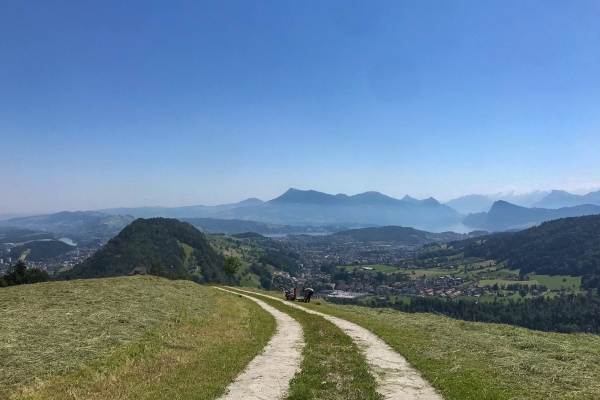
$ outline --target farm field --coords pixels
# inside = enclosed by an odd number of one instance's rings
[[[11,287],[0,290],[0,309],[3,319],[0,329],[0,397],[4,399],[141,398],[182,398],[214,398],[222,394],[227,384],[261,351],[275,329],[274,319],[257,305],[234,296],[227,296],[209,287],[198,285],[190,281],[175,281],[149,276],[51,282]]]
[[[479,285],[483,286],[488,285],[493,285],[496,283],[500,285],[518,284],[527,285],[537,284],[544,285],[550,290],[559,290],[565,288],[569,288],[575,291],[579,291],[581,284],[581,277],[562,276],[562,275],[553,276],[545,275],[529,274],[529,280],[518,280],[496,279],[487,279],[479,281]]]
[[[551,290],[558,290],[563,287],[567,288],[571,288],[579,292],[581,285],[581,281],[582,277],[562,276],[561,275],[555,276],[544,275],[530,274],[529,276],[531,280],[536,280],[540,284],[547,286]]]
[[[348,271],[350,271],[364,267],[373,268],[372,272],[382,272],[387,274],[399,271],[398,267],[385,265],[377,264],[373,264],[371,265],[349,266],[341,267],[344,268]]]

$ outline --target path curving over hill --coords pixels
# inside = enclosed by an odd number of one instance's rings
[[[273,400],[283,398],[288,390],[290,381],[300,369],[302,350],[305,344],[301,325],[290,316],[253,297],[222,288],[217,288],[224,291],[245,297],[253,301],[275,317],[277,324],[277,331],[267,344],[263,352],[252,360],[245,369],[227,388],[227,394],[220,398],[223,400]]]
[[[378,384],[378,392],[387,400],[443,400],[442,396],[436,392],[429,382],[422,378],[418,372],[409,365],[405,358],[398,353],[377,336],[363,327],[340,318],[305,308],[291,302],[268,295],[236,288],[239,291],[268,298],[279,301],[291,307],[297,308],[309,313],[321,316],[336,325],[349,336],[350,336],[364,353]]]

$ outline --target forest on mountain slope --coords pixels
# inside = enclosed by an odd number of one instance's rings
[[[465,257],[479,257],[485,259],[493,259],[499,262],[506,261],[509,269],[513,270],[520,269],[521,275],[535,272],[539,274],[582,276],[582,288],[587,289],[598,288],[600,280],[600,215],[566,218],[545,222],[539,225],[519,232],[498,234],[449,243],[453,253],[464,251]]]

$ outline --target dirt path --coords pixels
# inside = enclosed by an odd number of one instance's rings
[[[443,399],[427,381],[422,378],[418,372],[411,367],[405,359],[377,336],[363,327],[340,318],[305,308],[291,302],[271,296],[240,289],[235,289],[244,292],[277,300],[289,306],[304,310],[309,313],[321,316],[336,325],[355,341],[364,353],[378,384],[378,391],[385,399],[394,400],[439,400]]]
[[[276,332],[264,349],[263,353],[254,358],[240,375],[227,388],[228,392],[220,399],[227,400],[269,400],[280,399],[284,397],[289,387],[289,383],[292,378],[300,369],[302,350],[304,346],[303,331],[301,325],[290,316],[255,298],[224,289],[218,288],[221,290],[243,296],[253,301],[275,317],[277,324]]]

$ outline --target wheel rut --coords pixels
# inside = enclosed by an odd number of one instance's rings
[[[277,327],[276,332],[267,344],[262,353],[254,358],[245,369],[227,388],[227,394],[221,397],[222,400],[273,400],[283,398],[288,392],[290,380],[299,371],[302,357],[302,351],[305,345],[302,327],[295,319],[260,300],[250,296],[222,288],[216,288],[220,290],[242,296],[255,302],[261,307],[276,318]]]
[[[240,289],[235,289],[236,291],[264,297],[279,301],[291,307],[297,308],[309,313],[321,316],[337,326],[355,341],[364,354],[378,385],[377,391],[387,400],[443,400],[443,398],[415,369],[411,367],[407,360],[393,349],[377,336],[368,330],[358,325],[343,319],[302,307],[296,304],[268,295]]]

